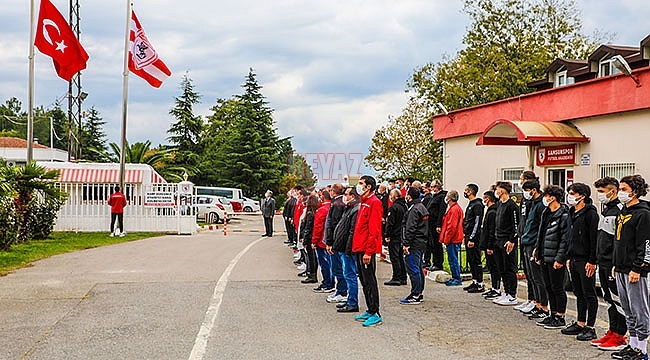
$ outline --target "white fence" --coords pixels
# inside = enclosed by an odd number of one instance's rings
[[[197,227],[195,215],[184,215],[176,209],[187,209],[184,198],[176,198],[178,184],[126,184],[122,192],[127,196],[127,206],[124,210],[124,231],[129,232],[159,232],[183,234],[192,234],[196,232]],[[113,188],[114,184],[80,183],[59,183],[60,189],[68,193],[69,197],[67,201],[58,213],[54,231],[93,232],[110,231],[110,207],[107,203]],[[172,207],[144,207],[145,197],[148,192],[173,193],[176,204]]]

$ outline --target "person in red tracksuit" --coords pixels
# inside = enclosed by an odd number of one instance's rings
[[[119,227],[120,233],[118,234],[122,237],[125,236],[123,224],[123,214],[124,208],[127,204],[126,198],[124,194],[120,190],[120,186],[115,186],[114,191],[110,196],[108,201],[108,205],[111,206],[111,220],[110,229],[111,231],[110,236],[113,237],[114,235],[115,220],[119,221]]]
[[[331,257],[326,249],[326,245],[324,241],[324,232],[326,219],[331,205],[331,197],[326,188],[320,192],[321,202],[320,206],[315,215],[314,220],[314,229],[312,235],[312,246],[316,251],[318,262],[323,279],[320,285],[312,290],[315,292],[324,293],[329,293],[334,291],[334,281],[331,270]]]
[[[463,226],[464,216],[463,211],[457,202],[459,197],[457,190],[451,190],[446,194],[445,201],[448,205],[448,209],[443,218],[439,241],[445,245],[447,251],[449,267],[453,277],[444,284],[448,286],[458,286],[462,285],[458,256],[464,237]]]
[[[357,259],[357,267],[368,310],[362,314],[355,317],[355,321],[363,321],[363,327],[380,325],[383,321],[379,311],[379,294],[376,273],[376,254],[382,253],[382,229],[383,207],[382,203],[374,193],[376,186],[376,181],[372,176],[363,175],[356,186],[356,190],[360,197],[361,204],[358,213],[352,241],[352,252]]]

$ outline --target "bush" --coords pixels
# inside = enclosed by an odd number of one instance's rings
[[[56,217],[58,212],[65,202],[67,198],[68,194],[58,191],[48,194],[42,193],[35,197],[30,203],[28,207],[28,215],[27,228],[28,233],[27,237],[30,239],[46,239],[52,231],[55,224]]]
[[[9,197],[3,195],[0,199],[0,251],[7,251],[17,240],[16,210],[15,208],[14,201]]]

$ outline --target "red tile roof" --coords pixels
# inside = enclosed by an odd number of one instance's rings
[[[13,137],[0,137],[0,148],[22,148],[26,149],[27,147],[27,142],[25,139]],[[35,148],[47,148],[49,147],[38,143],[34,143],[33,146]]]

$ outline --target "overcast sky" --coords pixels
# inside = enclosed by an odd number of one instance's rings
[[[154,146],[165,142],[171,119],[168,113],[180,92],[179,85],[182,76],[187,70],[203,100],[196,110],[197,114],[208,115],[217,99],[239,94],[249,68],[253,67],[273,112],[280,136],[291,136],[297,152],[308,154],[323,153],[366,154],[374,131],[386,123],[389,115],[398,115],[406,102],[405,85],[413,69],[428,62],[438,62],[443,54],[453,54],[462,48],[461,40],[470,19],[461,12],[462,0],[431,0],[315,1],[311,0],[237,1],[193,0],[134,0],[134,8],[151,42],[173,73],[160,89],[154,89],[138,77],[130,76],[127,138],[132,142],[150,140]],[[109,142],[118,142],[121,120],[122,72],[126,1],[119,0],[81,1],[81,41],[90,56],[88,67],[82,74],[83,91],[89,94],[83,107],[94,106],[104,118]],[[29,0],[1,0],[0,8],[0,102],[15,96],[27,104],[28,78]],[[635,46],[650,32],[647,0],[620,0],[616,2],[597,0],[578,0],[587,34],[597,30],[616,34],[614,43]],[[50,59],[36,51],[35,104],[48,107],[67,93],[67,83],[56,76]],[[69,0],[52,0],[53,4],[67,17]],[[325,178],[329,165],[322,165],[315,171]],[[357,161],[349,160],[347,166],[355,169]]]

